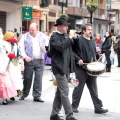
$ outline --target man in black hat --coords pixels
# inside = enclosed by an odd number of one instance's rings
[[[73,72],[74,70],[74,56],[79,62],[79,57],[73,53],[72,49],[73,39],[77,37],[77,36],[74,30],[71,30],[68,36],[67,33],[69,23],[67,23],[67,20],[63,18],[60,18],[56,20],[56,24],[55,25],[53,25],[57,27],[57,31],[53,33],[50,39],[50,49],[52,64],[52,70],[58,84],[57,89],[54,100],[53,105],[52,112],[50,118],[50,120],[63,120],[58,116],[58,112],[60,111],[62,105],[63,105],[65,112],[66,116],[66,120],[76,120],[73,116],[73,112],[69,99],[68,95],[69,93],[68,80],[67,76],[69,72]]]

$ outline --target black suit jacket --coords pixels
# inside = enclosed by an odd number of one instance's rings
[[[73,52],[72,48],[73,40],[68,38],[68,35],[66,34],[60,34],[56,32],[54,33],[53,33],[50,39],[50,49],[52,64],[51,63],[52,67],[52,70],[54,74],[68,74],[70,72],[74,72],[75,68],[75,63],[74,58],[76,57],[77,60],[81,59]]]
[[[92,49],[91,48],[88,43],[88,40],[87,39],[82,36],[84,35],[82,35],[78,37],[79,38],[74,41],[73,49],[78,56],[86,63],[90,63],[91,61],[91,57],[93,57],[93,61],[97,60],[96,59],[96,50],[95,45],[92,39],[89,41],[91,43]],[[92,55],[94,56],[91,56]]]

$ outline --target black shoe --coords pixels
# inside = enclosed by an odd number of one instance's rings
[[[5,100],[7,101],[3,102],[2,101],[2,105],[7,105],[8,103],[6,98]]]
[[[68,118],[65,120],[78,120],[76,118],[72,117]]]
[[[33,101],[38,102],[39,102],[43,103],[44,101],[40,98],[34,98]]]
[[[18,99],[20,100],[24,100],[25,98],[25,96],[22,96]]]
[[[15,101],[15,98],[13,97],[11,97],[10,100]]]
[[[107,113],[108,111],[108,109],[106,109],[99,107],[101,108],[96,108],[95,111],[95,113],[100,114]]]
[[[2,105],[7,105],[9,103],[7,102],[2,102]]]
[[[63,120],[65,119],[61,119],[58,115],[52,115],[51,117],[50,115],[50,120]]]
[[[78,109],[72,108],[74,113],[78,113],[79,112]]]

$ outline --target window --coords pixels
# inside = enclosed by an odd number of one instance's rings
[[[54,5],[58,5],[59,0],[54,0]]]

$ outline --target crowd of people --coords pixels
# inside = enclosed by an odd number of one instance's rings
[[[67,35],[69,22],[64,18],[58,18],[55,24],[56,30],[51,35],[48,30],[44,33],[39,31],[38,25],[35,23],[31,23],[29,27],[29,32],[24,33],[22,36],[19,36],[16,29],[12,32],[9,31],[4,34],[3,35],[2,28],[0,28],[0,96],[3,100],[2,105],[8,105],[8,99],[15,101],[15,96],[19,97],[19,100],[24,100],[29,94],[31,86],[33,80],[33,90],[32,94],[34,102],[45,102],[41,99],[42,89],[42,81],[44,69],[44,65],[50,65],[57,82],[57,89],[56,91],[51,114],[50,116],[50,120],[62,120],[58,115],[63,105],[64,111],[65,109],[66,120],[78,120],[73,117],[73,112],[78,113],[78,109],[82,95],[85,84],[86,84],[89,90],[94,107],[94,112],[98,114],[107,113],[109,109],[104,109],[102,101],[98,95],[97,81],[97,76],[93,76],[88,74],[86,70],[87,68],[87,64],[94,62],[103,58],[104,53],[106,60],[106,72],[111,72],[111,48],[113,43],[118,57],[118,67],[120,67],[120,33],[115,41],[112,40],[111,33],[107,31],[105,34],[105,40],[103,41],[100,34],[96,34],[92,38],[92,26],[89,22],[82,26],[82,32],[79,36],[75,30],[71,30]],[[70,72],[71,73],[75,72],[76,78],[79,82],[78,86],[74,88],[72,96],[72,103],[70,103],[69,96],[69,87],[68,85]]]

